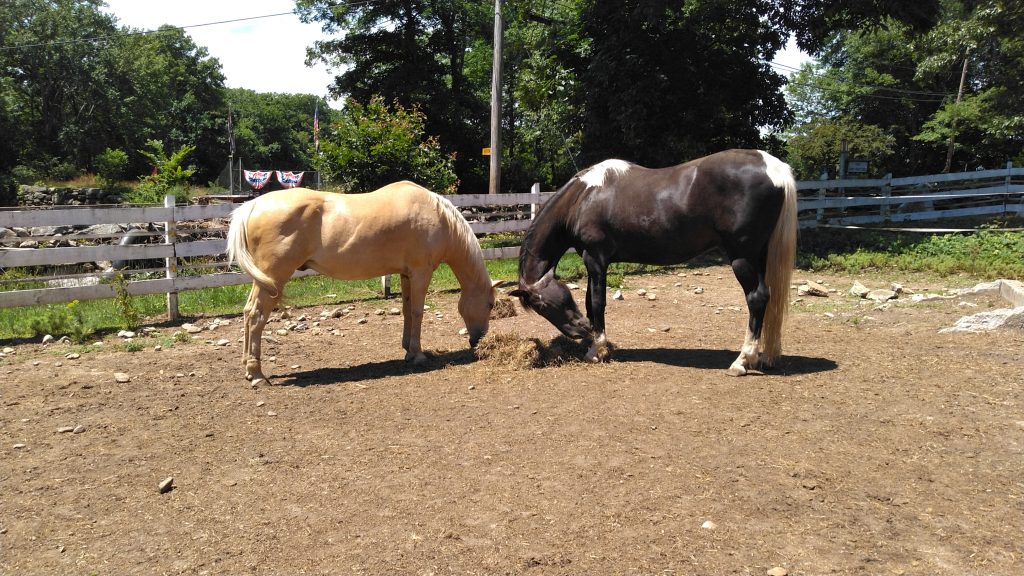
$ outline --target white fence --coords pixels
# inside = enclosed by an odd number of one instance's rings
[[[101,271],[82,272],[80,264],[117,260],[162,259],[161,278],[132,281],[127,284],[129,294],[167,294],[170,318],[177,317],[177,293],[188,290],[250,283],[248,275],[228,270],[222,256],[225,250],[226,220],[235,204],[175,206],[170,198],[163,207],[80,207],[53,209],[0,210],[0,228],[33,229],[32,237],[0,238],[0,269],[42,267],[59,270],[42,277],[0,280],[0,308],[114,297],[114,288],[108,283],[98,283],[103,275]],[[1004,169],[902,178],[887,177],[873,180],[806,181],[798,183],[800,227],[898,223],[982,215],[1024,215],[1024,169],[1009,165]],[[471,225],[478,235],[525,231],[536,209],[552,195],[535,185],[532,193],[488,195],[460,195],[448,197],[459,207],[470,212]],[[55,234],[51,227],[126,224],[158,224],[163,243],[120,246],[115,243],[125,232]],[[487,259],[518,257],[518,245],[484,250]],[[47,281],[48,288],[9,290],[16,281]],[[34,242],[44,247],[20,247],[26,242]],[[72,265],[76,268],[60,273],[60,266]]]

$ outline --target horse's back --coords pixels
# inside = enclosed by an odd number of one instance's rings
[[[412,182],[403,181],[390,184],[372,192],[357,194],[339,194],[298,188],[271,192],[258,198],[250,220],[250,239],[263,246],[263,261],[281,262],[281,268],[309,267],[323,274],[342,279],[359,279],[394,273],[407,273],[410,269],[435,268],[444,254],[437,202],[432,192]]]

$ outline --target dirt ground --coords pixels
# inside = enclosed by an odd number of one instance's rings
[[[726,267],[710,267],[625,279],[624,301],[608,300],[609,338],[618,346],[614,362],[517,370],[472,357],[451,294],[431,294],[423,345],[436,353],[426,366],[406,365],[400,345],[401,317],[374,313],[379,304],[356,302],[350,315],[313,324],[328,307],[292,310],[292,323],[305,314],[308,330],[277,335],[287,321],[269,323],[265,368],[277,386],[253,388],[241,377],[239,316],[187,342],[153,348],[177,328],[161,326],[137,353],[114,349],[120,338],[110,337],[100,349],[69,360],[67,344],[17,344],[0,362],[0,574],[471,574],[578,575],[764,574],[777,567],[794,574],[1012,575],[1024,573],[1024,330],[939,334],[962,315],[1006,304],[980,295],[913,304],[907,294],[883,309],[847,294],[853,278],[814,275],[837,292],[798,300],[786,329],[782,365],[761,375],[733,378],[725,374],[742,341],[746,316],[739,287]],[[492,330],[550,341],[557,333],[542,318],[521,314],[492,322]],[[872,288],[897,280],[919,293],[944,291],[938,282],[876,277],[859,279]],[[173,476],[173,489],[161,494],[157,485]],[[115,372],[128,373],[131,382],[117,383]],[[197,318],[192,323],[209,327],[214,318]]]

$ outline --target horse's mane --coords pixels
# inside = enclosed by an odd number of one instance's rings
[[[475,276],[471,280],[476,283],[490,283],[489,275],[485,266],[483,253],[472,227],[459,210],[453,203],[442,195],[431,192],[444,222],[448,228],[453,246],[462,247],[464,259],[467,264],[474,263],[471,269]]]
[[[530,258],[538,259],[548,256],[537,253],[537,243],[546,239],[556,232],[558,226],[565,227],[566,212],[573,201],[587,186],[579,177],[585,170],[575,176],[561,188],[543,205],[536,216],[532,225],[527,229],[522,240],[519,257],[519,274],[521,278]],[[552,267],[557,264],[557,259],[551,263]]]

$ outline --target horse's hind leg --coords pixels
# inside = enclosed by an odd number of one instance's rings
[[[765,313],[769,298],[769,291],[765,281],[765,272],[762,266],[756,265],[752,260],[740,258],[732,260],[732,267],[735,275],[745,293],[749,316],[745,339],[739,355],[726,372],[731,376],[741,376],[746,374],[748,370],[757,368],[759,361],[759,340]]]
[[[424,309],[423,311],[426,292],[430,280],[431,274],[422,274],[414,273],[409,275],[401,275],[402,298],[403,304],[403,333],[402,344],[406,352],[405,360],[418,364],[425,362],[427,356],[422,352],[420,339]]]
[[[271,313],[276,305],[279,298],[270,296],[267,291],[254,284],[246,303],[243,314],[243,361],[246,379],[251,381],[253,386],[270,381],[262,374],[261,364],[261,355],[262,333]],[[279,288],[276,293],[282,293]]]

